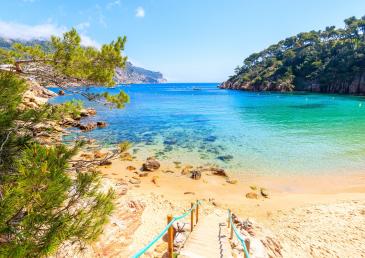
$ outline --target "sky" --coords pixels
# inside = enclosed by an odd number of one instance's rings
[[[323,29],[327,26],[343,27],[343,20],[351,16],[362,17],[365,13],[365,0],[250,0],[58,0],[0,0],[0,36],[10,38],[32,39],[37,38],[47,38],[51,35],[60,35],[74,26],[80,33],[83,44],[99,47],[104,43],[108,43],[120,36],[127,35],[125,54],[134,65],[162,72],[169,82],[220,82],[226,79],[237,65],[241,65],[245,57],[285,38],[304,31]]]

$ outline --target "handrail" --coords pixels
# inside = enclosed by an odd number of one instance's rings
[[[245,258],[250,258],[246,245],[244,240],[241,236],[234,224],[232,218],[232,214],[230,210],[228,210],[229,218],[229,224],[233,230],[236,236],[241,243],[241,244],[243,247],[244,252],[245,256]]]
[[[143,248],[136,253],[136,254],[131,257],[136,258],[140,257],[143,254],[152,246],[162,237],[164,236],[164,235],[172,225],[175,221],[179,220],[185,217],[195,210],[197,206],[201,205],[201,202],[198,200],[188,211],[183,214],[179,216],[173,217],[173,218],[161,232]]]

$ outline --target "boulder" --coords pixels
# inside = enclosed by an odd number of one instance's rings
[[[105,128],[107,125],[107,123],[103,121],[97,121],[96,125],[97,125],[98,128]]]
[[[58,93],[58,95],[62,96],[66,94],[65,93],[63,90],[59,90]]]
[[[160,163],[153,157],[149,157],[149,159],[148,157],[146,161],[142,166],[142,170],[145,171],[154,171],[158,169],[159,169],[160,165]]]

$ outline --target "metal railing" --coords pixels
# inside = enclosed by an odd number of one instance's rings
[[[233,239],[233,232],[234,232],[237,238],[240,242],[243,248],[244,252],[244,254],[245,258],[250,258],[249,253],[249,242],[246,243],[245,241],[240,234],[238,230],[234,224],[232,219],[232,215],[233,215],[229,209],[228,212],[228,228],[231,228],[230,239]],[[246,245],[247,243],[247,247]]]
[[[137,258],[144,254],[149,248],[150,248],[160,239],[167,233],[168,239],[168,257],[171,258],[173,257],[173,251],[174,237],[173,228],[172,226],[174,222],[184,218],[190,214],[191,214],[191,232],[193,231],[194,225],[194,210],[196,215],[195,219],[195,223],[198,223],[199,215],[199,205],[200,207],[201,203],[199,200],[194,203],[191,203],[191,208],[183,214],[174,218],[171,214],[167,216],[167,224],[165,228],[148,244],[134,255],[133,258]]]

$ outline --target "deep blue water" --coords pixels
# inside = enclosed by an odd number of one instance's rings
[[[105,145],[127,140],[135,142],[135,151],[141,155],[154,155],[161,159],[181,161],[194,164],[214,163],[237,173],[272,174],[307,174],[360,172],[365,170],[365,98],[335,95],[296,93],[262,93],[222,90],[217,88],[217,83],[202,84],[190,83],[175,84],[136,85],[122,86],[107,90],[113,94],[122,89],[129,94],[131,101],[123,110],[112,109],[93,103],[86,102],[86,106],[93,105],[99,113],[93,120],[108,121],[109,127],[85,133]],[[51,101],[60,102],[78,97],[73,95],[66,95]],[[106,90],[103,88],[91,88],[90,91],[97,92]]]

